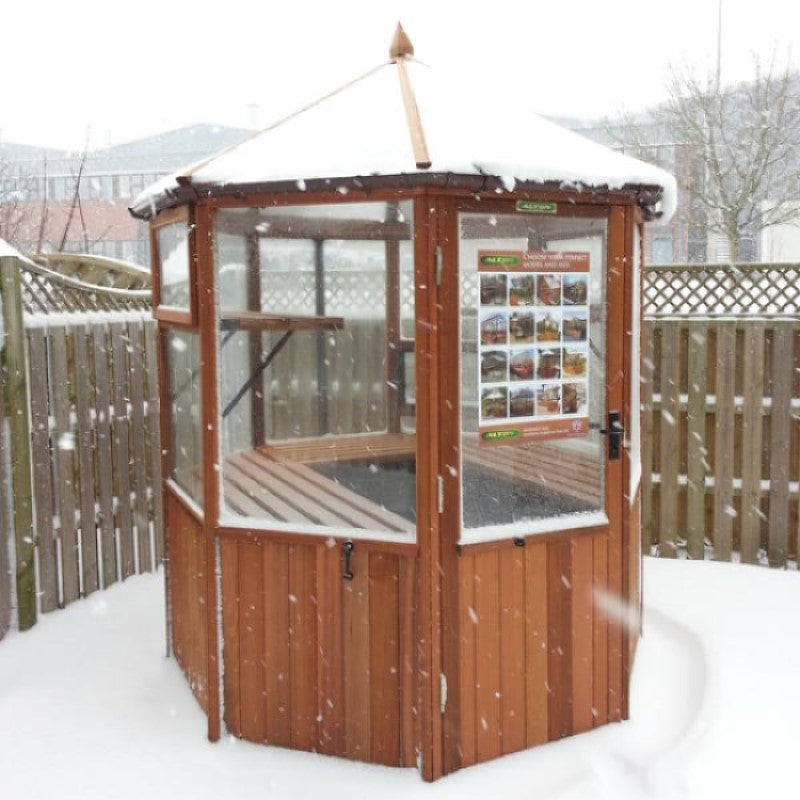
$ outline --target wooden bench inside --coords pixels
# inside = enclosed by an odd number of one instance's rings
[[[414,533],[415,523],[323,475],[305,464],[331,462],[335,458],[328,449],[308,449],[308,442],[294,452],[288,444],[283,447],[266,446],[227,457],[225,464],[225,502],[231,509],[244,516],[261,517],[268,516],[281,522],[406,533]],[[351,460],[376,457],[366,454],[363,447],[357,457],[352,450],[342,449],[342,456],[349,452]],[[406,446],[403,456],[413,454],[413,436]],[[380,458],[386,460],[389,450],[382,450]]]
[[[395,434],[382,433],[347,436],[329,436],[276,442],[232,455],[225,460],[225,496],[227,506],[240,515],[259,518],[268,517],[287,523],[410,533],[416,528],[414,523],[318,471],[312,466],[340,462],[399,462],[412,460],[415,456],[416,438],[414,434]],[[517,482],[526,482],[597,507],[602,508],[600,473],[596,459],[583,452],[546,443],[528,447],[480,448],[476,436],[465,435],[462,444],[464,459],[469,464],[487,469]]]

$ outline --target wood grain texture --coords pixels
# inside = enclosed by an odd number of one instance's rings
[[[223,649],[224,724],[229,732],[237,737],[242,735],[241,723],[240,668],[240,605],[238,544],[228,540],[221,542],[222,620],[224,634]]]
[[[593,599],[592,595],[593,583],[593,560],[592,539],[587,537],[574,537],[571,542],[572,576],[571,630],[572,642],[572,673],[573,677],[572,704],[572,733],[588,732],[593,726],[593,616]]]
[[[789,521],[788,516],[788,506],[790,463],[790,431],[792,422],[791,407],[792,381],[794,369],[792,322],[777,322],[773,337],[772,350],[773,371],[772,376],[772,405],[770,451],[770,472],[768,562],[770,567],[784,567],[786,563]]]
[[[761,495],[762,461],[765,327],[762,321],[753,321],[744,331],[743,396],[741,446],[742,450],[741,477],[742,485],[740,515],[740,546],[741,558],[744,563],[757,563],[761,537],[761,522],[760,501]]]
[[[286,747],[291,745],[291,719],[290,715],[291,697],[290,693],[291,677],[289,598],[289,545],[263,541],[263,569],[265,577],[265,656],[264,660],[267,728],[266,735],[268,744]]]
[[[317,673],[320,749],[322,753],[336,754],[344,752],[344,733],[345,727],[343,696],[344,687],[342,623],[342,584],[339,548],[332,546],[316,547],[316,565],[318,608],[317,623],[318,654]]]
[[[31,447],[34,509],[34,530],[38,553],[41,612],[51,611],[58,607],[59,600],[57,548],[53,523],[53,491],[50,446],[50,420],[47,378],[47,353],[44,332],[40,329],[33,329],[29,334]]]
[[[400,697],[400,743],[401,747],[400,764],[407,767],[416,766],[416,754],[419,748],[419,739],[415,723],[419,718],[418,699],[416,626],[416,610],[417,594],[415,558],[401,557],[399,561],[399,609],[401,676]]]
[[[531,746],[548,742],[549,708],[549,690],[548,667],[549,662],[547,582],[548,566],[548,546],[543,543],[531,543],[525,547],[526,566],[525,589],[526,627],[526,745]]]
[[[654,341],[655,327],[652,320],[645,320],[643,326],[642,357],[642,403],[641,432],[642,484],[643,511],[642,526],[642,547],[648,554],[657,537],[655,529],[652,499],[653,499],[654,437],[653,389],[654,385],[655,363]]]
[[[70,395],[71,383],[69,377],[66,332],[62,326],[51,330],[50,341],[52,365],[51,388],[55,427],[53,431],[54,442],[53,447],[56,465],[56,480],[59,502],[61,571],[64,603],[70,603],[80,596],[78,533],[75,521],[76,513],[76,480],[74,437],[71,419],[72,404]]]
[[[572,588],[571,549],[569,539],[548,543],[547,604],[548,634],[548,683],[549,687],[548,710],[548,739],[555,740],[570,735],[572,726],[572,652],[571,629],[571,592]]]
[[[351,558],[351,562],[354,578],[344,584],[343,595],[344,651],[345,688],[344,692],[345,712],[345,753],[349,758],[368,761],[370,750],[370,706],[371,686],[369,628],[369,554],[356,546]]]
[[[594,610],[593,615],[593,630],[592,639],[593,661],[592,701],[593,707],[593,727],[608,723],[608,619],[603,605],[608,595],[608,534],[602,534],[592,537],[593,558],[592,579]]]
[[[96,417],[97,479],[99,506],[99,539],[102,567],[102,586],[107,587],[117,580],[116,561],[116,548],[113,494],[113,468],[114,460],[111,421],[111,395],[109,371],[108,337],[105,325],[93,325]],[[160,494],[161,488],[160,482],[156,489]]]
[[[735,385],[734,381],[736,360],[736,322],[725,322],[718,326],[716,363],[717,367],[715,392],[717,400],[714,435],[714,467],[715,485],[713,518],[714,522],[713,548],[715,560],[730,560],[733,541],[733,519],[736,514],[733,503]]]
[[[291,748],[309,751],[319,750],[319,734],[317,718],[317,654],[318,650],[317,635],[316,560],[313,546],[289,546],[289,628],[290,650],[290,694]]]
[[[708,328],[704,322],[692,322],[688,329],[687,424],[687,454],[686,458],[687,478],[687,521],[686,528],[687,548],[690,559],[703,559],[705,552],[705,483],[708,460],[708,453],[706,437],[707,359]],[[671,533],[676,533],[677,526],[672,526]]]
[[[124,323],[115,323],[110,326],[112,349],[112,371],[113,387],[112,391],[113,407],[113,467],[115,494],[117,501],[115,516],[118,533],[117,545],[118,555],[121,566],[121,578],[125,579],[134,573],[135,568],[130,499],[131,498],[128,399],[127,328]]]
[[[659,555],[663,557],[673,557],[677,556],[678,496],[679,434],[679,405],[680,381],[679,377],[680,357],[680,341],[677,327],[669,324],[662,332],[661,370],[660,459],[659,471],[661,476],[660,490]]]
[[[184,509],[180,501],[168,493],[166,499],[166,510],[168,534],[170,538],[171,564],[170,602],[172,618],[173,649],[175,657],[187,678],[194,694],[203,709],[207,710],[207,645],[205,619],[206,598],[204,577],[206,572],[204,543],[202,527],[194,517]]]
[[[460,709],[460,744],[461,766],[469,766],[478,762],[477,744],[476,692],[477,632],[478,620],[475,591],[476,577],[476,556],[469,554],[462,554],[459,559],[460,575],[459,655],[460,687],[459,705]]]
[[[525,593],[526,565],[524,549],[519,546],[498,552],[499,581],[500,673],[500,729],[502,753],[510,753],[520,751],[526,747],[527,730],[526,719],[527,706],[526,701],[526,598]]]
[[[398,566],[398,556],[375,553],[369,556],[369,590],[370,596],[369,617],[370,639],[370,733],[371,743],[370,762],[392,766],[400,762],[400,711],[398,703],[400,696],[399,671],[400,673]]]
[[[150,535],[150,524],[147,491],[148,486],[147,475],[145,412],[145,357],[143,333],[143,325],[139,323],[130,323],[128,328],[129,340],[129,378],[131,413],[131,441],[132,457],[131,470],[133,481],[134,500],[133,513],[136,529],[136,542],[137,572],[152,571],[154,564]]]
[[[161,563],[164,554],[163,539],[163,505],[161,459],[161,442],[158,362],[157,333],[156,326],[151,323],[144,323],[145,338],[147,393],[147,436],[149,475],[149,485],[151,492],[151,506],[154,529],[155,563]]]
[[[477,615],[476,646],[476,751],[478,761],[485,761],[501,754],[500,700],[500,652],[498,552],[488,552],[476,556],[476,575],[480,577],[475,582],[475,611]]]
[[[95,448],[92,421],[93,401],[92,382],[92,373],[90,366],[88,341],[91,329],[81,325],[74,329],[73,335],[74,349],[75,398],[77,429],[76,436],[76,445],[78,453],[80,496],[80,510],[81,582],[83,595],[87,595],[99,588],[100,582],[98,572],[98,549],[95,505],[96,499],[94,458]]]
[[[259,542],[240,545],[238,571],[240,596],[244,599],[240,607],[240,624],[239,631],[240,653],[240,712],[242,736],[250,741],[261,742],[266,741],[266,731],[264,670],[262,666],[265,650],[264,619],[264,571],[262,561],[262,547]]]

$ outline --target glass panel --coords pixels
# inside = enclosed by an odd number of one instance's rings
[[[166,333],[166,359],[167,387],[170,416],[169,444],[168,448],[169,476],[193,499],[202,507],[203,494],[199,352],[197,334],[170,329]]]
[[[606,220],[509,214],[459,214],[459,260],[461,295],[461,465],[463,539],[488,538],[601,523],[605,509],[605,445],[600,432],[605,416],[605,332]]]
[[[374,203],[224,210],[214,214],[214,252],[220,320],[218,334],[221,427],[223,522],[301,531],[338,530],[413,536],[416,513],[416,453],[413,366],[414,297],[412,203]]]
[[[189,228],[185,221],[159,227],[156,232],[158,245],[160,280],[160,306],[190,310]]]

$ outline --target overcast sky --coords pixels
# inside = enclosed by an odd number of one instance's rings
[[[91,146],[100,146],[198,122],[244,126],[263,125],[385,60],[395,24],[401,19],[421,61],[464,73],[464,79],[484,88],[476,91],[476,105],[500,81],[521,105],[544,114],[593,117],[642,108],[662,100],[670,64],[690,64],[706,71],[716,64],[718,0],[671,0],[659,4],[632,0],[489,1],[409,0],[278,0],[206,2],[199,0],[133,0],[125,3],[106,0],[6,1],[0,40],[0,140],[81,149],[89,131]],[[800,3],[788,0],[723,0],[722,81],[744,80],[753,70],[753,56],[800,60]]]

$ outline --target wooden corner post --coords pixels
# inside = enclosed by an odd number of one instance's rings
[[[24,335],[19,267],[16,257],[3,255],[0,259],[0,290],[2,296],[3,346],[0,367],[2,371],[3,415],[8,421],[8,434],[12,493],[10,518],[14,534],[16,558],[16,592],[19,630],[27,630],[36,623],[32,494],[32,485],[30,469],[30,440],[28,422],[28,394],[24,347]],[[0,513],[6,513],[6,509],[0,509]]]

